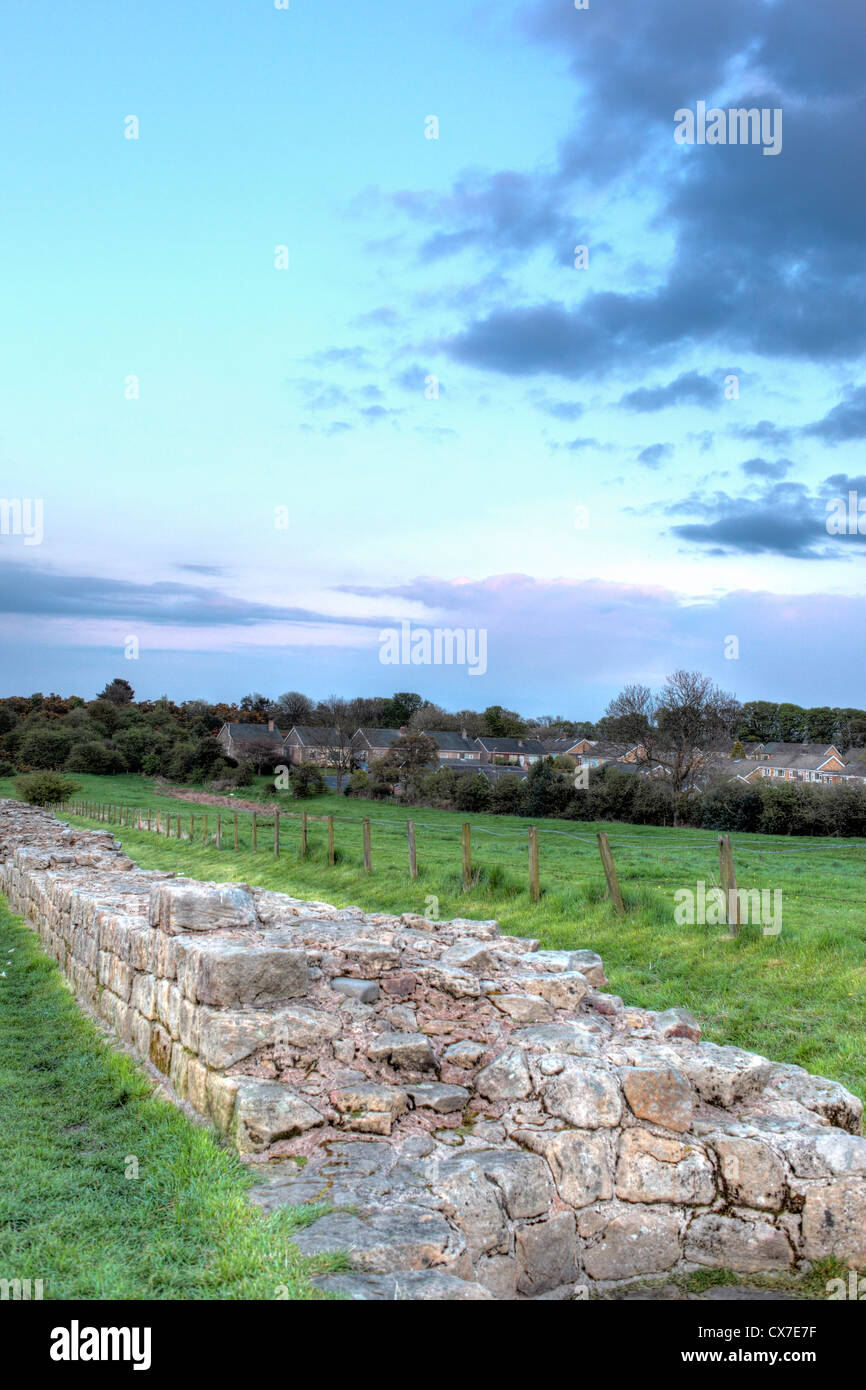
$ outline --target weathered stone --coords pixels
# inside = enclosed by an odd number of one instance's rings
[[[542,1049],[564,1054],[593,1056],[599,1053],[599,1035],[590,1025],[575,1023],[551,1023],[516,1030],[512,1035],[512,1042],[530,1050]]]
[[[390,1135],[394,1120],[408,1110],[408,1096],[406,1091],[393,1087],[376,1085],[371,1083],[362,1083],[332,1092],[330,1099],[340,1114],[344,1127],[360,1132]]]
[[[496,1150],[479,1152],[477,1159],[489,1181],[493,1182],[501,1193],[508,1215],[514,1220],[538,1217],[548,1211],[553,1194],[553,1190],[548,1170],[542,1157],[515,1150]]]
[[[856,1135],[860,1135],[863,1110],[863,1103],[838,1083],[810,1074],[802,1068],[792,1065],[774,1065],[768,1083],[769,1090],[785,1099],[790,1099],[822,1116],[831,1124]]]
[[[498,1196],[496,1187],[487,1180],[482,1165],[472,1156],[442,1160],[437,1166],[433,1185],[437,1195],[444,1201],[446,1213],[460,1229],[473,1260],[490,1253],[507,1253],[509,1245],[509,1231]]]
[[[554,1017],[554,1012],[550,1005],[542,999],[529,994],[504,994],[489,994],[490,1002],[514,1021],[523,1024],[546,1022]]]
[[[436,1066],[436,1060],[428,1038],[423,1034],[408,1034],[386,1033],[378,1036],[367,1049],[367,1054],[371,1061],[382,1063],[386,1062],[396,1068],[418,1071],[433,1070]]]
[[[319,1112],[288,1086],[280,1083],[243,1078],[239,1080],[233,1122],[233,1138],[241,1153],[259,1152],[278,1140],[291,1138],[323,1124],[325,1119]]]
[[[515,977],[515,982],[520,988],[528,993],[540,995],[553,1009],[566,1010],[576,1010],[588,989],[588,982],[582,974],[576,971],[524,974]]]
[[[152,891],[150,902],[150,922],[170,934],[189,932],[211,932],[227,927],[238,929],[251,929],[258,925],[253,899],[247,890],[237,885],[200,883],[192,880],[178,879],[156,885]]]
[[[446,1048],[442,1055],[442,1060],[450,1065],[466,1070],[474,1068],[483,1057],[485,1050],[485,1045],[466,1039],[455,1043]]]
[[[783,1232],[768,1222],[759,1218],[745,1220],[713,1213],[697,1216],[688,1229],[684,1252],[686,1259],[707,1266],[729,1268],[741,1274],[790,1268],[793,1257],[789,1241]]]
[[[474,1080],[477,1093],[494,1101],[522,1098],[530,1094],[532,1087],[529,1071],[522,1051],[518,1048],[509,1048],[479,1072]]]
[[[359,1000],[365,1003],[375,1003],[380,996],[380,989],[376,982],[357,979],[352,977],[337,977],[330,980],[331,988],[337,992]]]
[[[803,1255],[809,1259],[836,1258],[855,1269],[862,1269],[866,1264],[866,1188],[860,1179],[847,1179],[825,1185],[810,1187],[806,1194],[802,1212]]]
[[[556,1132],[523,1130],[517,1133],[516,1139],[545,1158],[552,1172],[557,1191],[563,1201],[578,1209],[597,1201],[610,1199],[613,1195],[613,1167],[612,1152],[607,1138],[602,1131],[563,1130]]]
[[[626,1129],[621,1139],[616,1180],[616,1196],[621,1200],[644,1203],[668,1202],[672,1204],[709,1205],[715,1196],[715,1180],[713,1167],[705,1152],[695,1146],[660,1137],[644,1129]]]
[[[683,1007],[673,1007],[657,1014],[655,1018],[655,1027],[663,1038],[686,1038],[696,1042],[700,1040],[701,1034],[701,1026],[693,1014],[687,1009]]]
[[[563,1070],[556,1076],[543,1080],[539,1087],[546,1112],[563,1119],[577,1128],[586,1129],[616,1126],[620,1121],[622,1114],[622,1101],[616,1075],[588,1062],[568,1057],[564,1059]]]
[[[200,939],[177,937],[176,941],[178,981],[185,995],[200,1003],[227,1009],[235,1005],[261,1006],[305,995],[310,986],[305,952],[223,941],[216,937]]]
[[[565,1211],[556,1213],[544,1220],[518,1229],[515,1235],[515,1257],[520,1271],[517,1286],[520,1292],[529,1296],[535,1296],[576,1280],[578,1276],[578,1245],[573,1214]]]
[[[372,1213],[362,1218],[342,1212],[328,1213],[308,1227],[293,1234],[292,1241],[304,1256],[349,1251],[351,1264],[360,1271],[376,1273],[433,1268],[448,1272],[468,1273],[464,1243],[440,1213],[409,1205],[402,1205],[392,1210]]]
[[[450,995],[456,999],[479,998],[482,993],[482,987],[479,979],[470,972],[449,967],[437,963],[418,967],[416,974],[428,985]]]
[[[738,1102],[761,1094],[774,1067],[766,1058],[733,1047],[704,1043],[699,1049],[682,1053],[679,1064],[706,1102],[725,1108],[733,1108]]]
[[[694,1106],[694,1094],[691,1086],[683,1073],[672,1067],[625,1068],[621,1074],[623,1089],[630,1108],[637,1117],[675,1131],[685,1131],[690,1127]]]
[[[319,1048],[339,1035],[340,1025],[338,1019],[324,1011],[301,1005],[293,1005],[274,1010],[233,1011],[205,1008],[199,1009],[200,1031],[200,1055],[207,1064],[216,1069],[225,1070],[241,1061],[263,1047],[279,1045],[307,1048]]]
[[[393,947],[370,941],[358,940],[340,944],[337,948],[339,954],[371,975],[376,975],[393,969],[400,964],[400,951]]]
[[[612,1216],[602,1227],[599,1236],[583,1248],[583,1265],[590,1278],[600,1280],[620,1279],[663,1272],[672,1268],[679,1260],[681,1247],[679,1221],[676,1216],[661,1209],[647,1209]]]
[[[778,1211],[784,1203],[786,1191],[786,1175],[785,1166],[769,1145],[756,1139],[719,1134],[711,1140],[718,1155],[721,1174],[730,1201],[744,1206]]]
[[[458,938],[446,950],[440,958],[440,966],[482,976],[489,976],[495,968],[493,958],[489,950],[477,940],[472,938]]]
[[[436,1082],[426,1082],[424,1083],[407,1083],[405,1088],[416,1108],[427,1108],[442,1114],[462,1111],[470,1098],[470,1093],[463,1087]]]

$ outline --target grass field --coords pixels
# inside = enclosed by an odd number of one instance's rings
[[[319,1296],[308,1280],[310,1273],[342,1266],[341,1259],[302,1260],[291,1243],[291,1233],[315,1217],[316,1209],[286,1209],[265,1217],[245,1200],[249,1176],[233,1152],[219,1146],[209,1130],[193,1124],[161,1096],[139,1066],[106,1045],[93,1023],[80,1012],[55,963],[44,955],[34,934],[0,902],[0,1054],[0,1279],[42,1280],[44,1299],[307,1299]]]
[[[706,1038],[743,1046],[837,1079],[866,1100],[866,843],[740,835],[732,837],[740,887],[782,890],[782,933],[764,937],[760,927],[748,926],[732,941],[723,926],[678,926],[674,919],[674,891],[720,881],[717,837],[713,832],[553,821],[539,823],[542,899],[532,904],[528,889],[527,819],[462,814],[327,796],[300,803],[282,799],[280,809],[335,816],[337,864],[329,867],[325,824],[310,822],[308,858],[299,858],[300,822],[282,817],[280,859],[274,859],[271,828],[261,830],[257,855],[252,852],[251,815],[239,812],[240,851],[233,850],[232,813],[223,811],[223,848],[201,841],[205,809],[212,838],[217,810],[165,796],[145,777],[80,777],[80,798],[171,813],[172,836],[180,814],[182,835],[188,835],[190,813],[196,818],[194,842],[121,827],[115,830],[132,857],[144,867],[172,869],[202,879],[243,881],[341,905],[356,903],[364,909],[498,918],[505,932],[538,937],[548,947],[590,947],[602,953],[613,990],[629,1002],[651,1007],[688,1006],[701,1018]],[[594,833],[599,827],[609,833],[628,913],[622,922],[609,907]],[[462,892],[460,824],[471,820],[474,886]],[[419,878],[409,878],[405,823],[410,816],[416,821]],[[364,873],[360,821],[367,814],[371,820],[373,873]],[[255,787],[238,794],[255,800]],[[0,783],[0,794],[11,794],[10,784]]]

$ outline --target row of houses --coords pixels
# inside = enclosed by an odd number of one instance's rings
[[[576,766],[598,767],[604,762],[636,757],[636,751],[619,745],[581,738],[577,739],[560,738],[540,740],[529,736],[509,738],[483,736],[473,739],[465,731],[421,730],[436,743],[440,765],[498,766],[526,772],[535,763],[544,758],[563,754],[571,758]],[[339,761],[344,757],[344,739],[336,729],[319,726],[295,726],[285,735],[271,719],[267,724],[225,723],[218,732],[217,739],[227,756],[243,761],[273,758],[284,763],[329,765]],[[395,741],[410,731],[405,727],[397,729],[358,728],[349,743],[354,762],[361,769],[387,757]]]
[[[633,746],[591,738],[470,737],[465,729],[461,731],[422,730],[437,745],[439,765],[490,772],[510,770],[524,776],[532,765],[545,757],[567,756],[576,767],[596,768],[613,763],[623,770],[663,775],[661,767],[647,768],[644,762],[645,751],[640,744]],[[744,782],[753,783],[761,779],[830,785],[846,782],[866,783],[866,749],[841,750],[834,745],[771,742],[746,746],[744,757],[731,760],[731,755],[720,752],[701,760],[701,782],[711,775],[728,773]],[[318,726],[295,726],[285,735],[272,720],[265,724],[225,723],[216,736],[226,754],[240,762],[253,760],[326,766],[346,762],[344,737],[337,730]],[[359,728],[348,742],[353,764],[362,770],[387,757],[395,741],[410,731],[405,727],[397,729]]]
[[[836,785],[847,782],[866,783],[866,750],[855,748],[845,751],[832,744],[825,746],[817,744],[773,742],[755,745],[747,750],[745,761],[756,763],[755,768],[737,773],[741,780],[752,783],[762,779],[790,782]]]

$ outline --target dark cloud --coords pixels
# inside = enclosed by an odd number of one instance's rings
[[[695,493],[665,508],[668,515],[683,514],[699,516],[700,520],[672,526],[672,535],[702,547],[712,547],[713,554],[772,554],[802,560],[847,559],[866,550],[866,538],[857,536],[831,536],[827,530],[828,502],[833,491],[847,492],[840,479],[826,479],[818,493],[812,493],[805,485],[791,481],[768,482],[756,495],[733,497],[721,491],[709,494]]]
[[[673,454],[673,446],[668,443],[656,443],[641,450],[637,457],[637,462],[650,469],[657,469],[662,462]]]
[[[777,480],[783,478],[793,466],[792,461],[785,459],[779,459],[775,461],[770,461],[761,457],[754,457],[743,462],[740,466],[743,472],[748,476]]]
[[[790,428],[780,426],[769,420],[765,419],[752,426],[735,426],[732,433],[741,438],[755,441],[777,447],[782,447],[790,442],[793,432]]]
[[[723,396],[722,380],[716,381],[695,371],[689,371],[680,374],[676,379],[663,386],[638,388],[625,394],[618,404],[629,409],[642,412],[656,411],[667,407],[685,404],[718,405]]]
[[[822,419],[803,428],[801,432],[804,436],[816,437],[832,444],[866,438],[866,386],[847,388],[843,400],[829,411]]]

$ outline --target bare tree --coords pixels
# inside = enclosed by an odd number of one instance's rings
[[[320,703],[316,712],[323,714],[328,727],[322,730],[327,739],[328,749],[337,777],[337,790],[341,792],[343,778],[351,773],[354,765],[354,752],[353,737],[358,728],[357,715],[354,701],[349,701],[332,694],[327,700]]]

